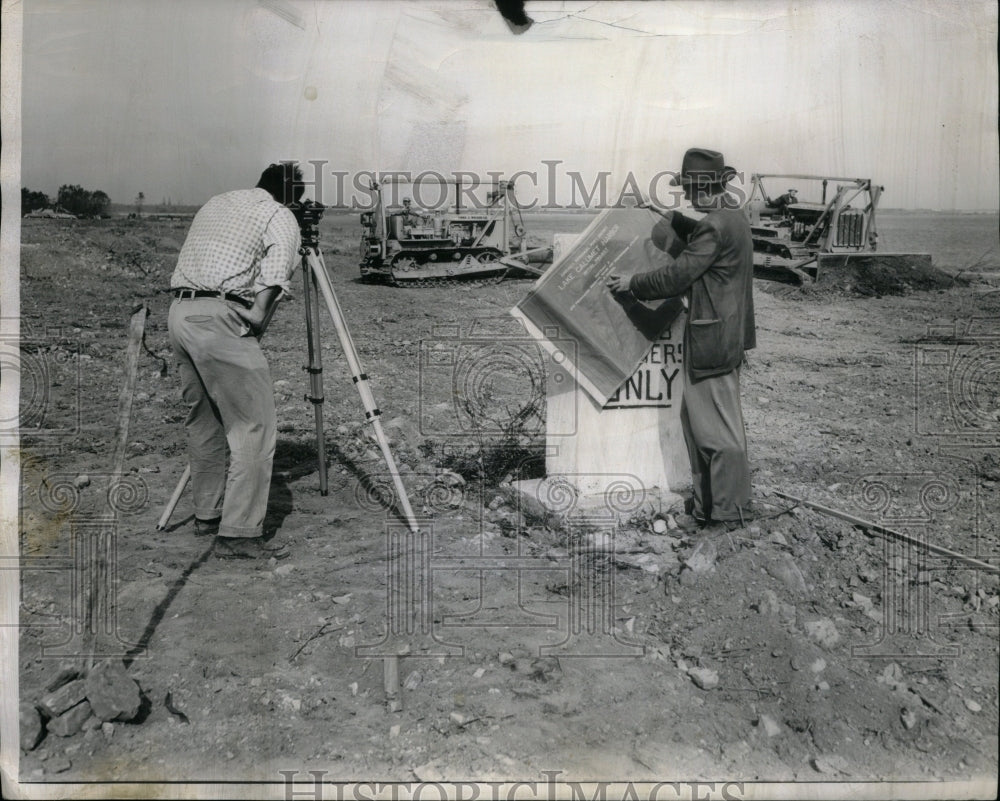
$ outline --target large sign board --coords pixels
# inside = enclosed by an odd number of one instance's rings
[[[683,310],[680,300],[675,298],[650,304],[640,303],[627,312],[605,286],[606,278],[613,273],[628,276],[660,267],[670,258],[666,251],[674,235],[659,213],[648,208],[609,208],[598,215],[573,244],[536,283],[529,295],[510,311],[549,352],[555,349],[554,340],[573,340],[576,345],[574,357],[560,353],[580,385],[601,408],[615,397],[622,399],[622,386],[650,354],[651,346]]]

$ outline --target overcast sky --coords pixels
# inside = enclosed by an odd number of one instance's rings
[[[613,193],[630,172],[643,182],[660,170],[676,169],[687,146],[721,149],[730,165],[748,172],[802,172],[873,178],[886,187],[883,207],[993,210],[998,208],[997,6],[994,0],[844,0],[561,3],[528,0],[527,11],[537,22],[527,33],[514,37],[489,0],[347,2],[343,0],[25,0],[23,10],[22,185],[52,194],[65,182],[105,191],[117,202],[128,203],[142,190],[150,202],[200,203],[216,192],[253,184],[262,167],[277,159],[325,160],[325,172],[374,169],[537,171],[540,194],[547,192],[545,160],[558,160],[557,195],[566,203],[569,170],[610,172]],[[324,182],[323,202],[339,200],[332,178]],[[519,182],[519,197],[532,195],[529,177]]]

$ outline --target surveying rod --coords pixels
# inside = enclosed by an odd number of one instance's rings
[[[360,364],[351,335],[348,330],[338,301],[334,293],[324,266],[311,247],[305,254],[306,261],[314,276],[326,303],[331,316],[354,382],[357,387],[365,408],[366,419],[371,423],[377,440],[393,480],[400,506],[412,531],[418,534],[419,528],[380,421],[381,413],[376,404],[365,373]]]

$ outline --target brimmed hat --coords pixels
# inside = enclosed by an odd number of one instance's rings
[[[723,154],[717,151],[699,148],[691,148],[685,153],[682,164],[681,175],[673,177],[670,183],[674,186],[693,183],[704,185],[713,184],[723,185],[736,174],[735,169],[725,165]]]

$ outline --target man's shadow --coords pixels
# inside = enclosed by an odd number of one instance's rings
[[[316,469],[317,452],[315,443],[310,444],[279,440],[276,448],[268,501],[268,507],[264,523],[265,538],[269,538],[282,525],[284,520],[292,510],[292,494],[287,482]],[[211,538],[202,543],[203,550],[183,571],[171,585],[166,594],[156,606],[137,642],[130,647],[124,657],[126,668],[137,658],[144,655],[157,629],[175,599],[185,586],[192,575],[209,560],[213,552],[213,544]],[[166,529],[168,533],[194,522],[192,516]]]

